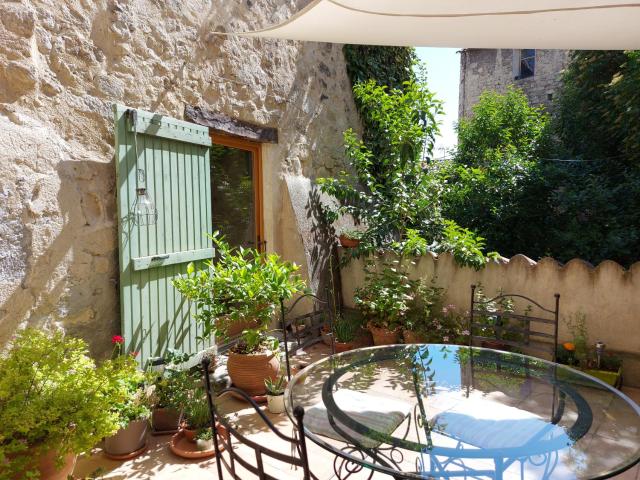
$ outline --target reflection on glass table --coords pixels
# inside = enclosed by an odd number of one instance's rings
[[[592,479],[609,477],[633,466],[640,457],[640,409],[625,395],[594,378],[565,366],[523,355],[473,347],[446,345],[396,345],[355,350],[326,358],[307,367],[290,382],[285,397],[288,414],[297,404],[305,408],[304,426],[307,437],[336,455],[334,471],[343,480],[355,471],[366,478],[369,472],[380,471],[398,478]]]

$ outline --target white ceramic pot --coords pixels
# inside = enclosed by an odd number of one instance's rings
[[[197,439],[196,441],[197,449],[200,451],[204,451],[208,450],[213,449],[213,439],[205,440],[201,439]]]
[[[284,398],[284,394],[282,394],[277,396],[267,395],[267,401],[268,409],[271,413],[276,414],[284,413],[285,409]]]

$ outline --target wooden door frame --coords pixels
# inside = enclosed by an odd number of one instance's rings
[[[252,141],[237,137],[212,132],[211,137],[214,144],[237,149],[248,151],[252,154],[252,165],[254,185],[255,225],[255,234],[256,248],[260,251],[265,251],[266,242],[264,235],[263,200],[263,187],[262,164],[261,143]]]

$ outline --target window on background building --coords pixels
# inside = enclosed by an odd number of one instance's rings
[[[519,53],[519,58],[517,71],[514,79],[521,79],[530,77],[534,76],[535,72],[535,49],[522,49],[518,51]]]

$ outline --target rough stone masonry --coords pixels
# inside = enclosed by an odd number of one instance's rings
[[[109,336],[119,332],[119,315],[114,152],[114,136],[111,103],[119,103],[182,118],[185,105],[199,106],[253,123],[278,128],[280,141],[263,152],[265,231],[269,248],[283,253],[312,271],[310,256],[284,178],[297,177],[311,179],[333,173],[342,166],[342,131],[358,123],[340,45],[241,38],[214,33],[255,29],[282,20],[308,2],[304,0],[184,1],[137,0],[130,2],[110,0],[25,0],[1,2],[0,16],[0,347],[20,325],[57,326],[86,339],[96,355],[110,349]]]

